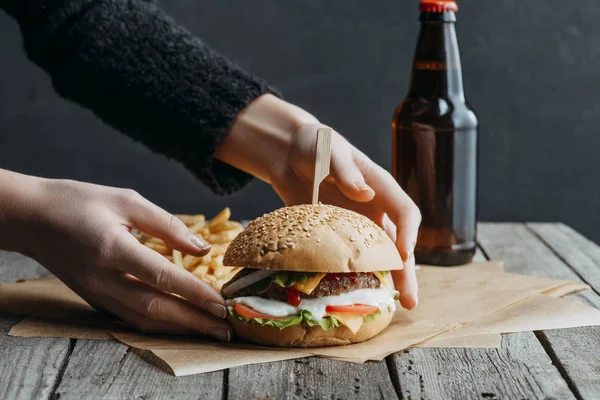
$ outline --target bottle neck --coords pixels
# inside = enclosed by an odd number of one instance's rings
[[[414,59],[409,95],[415,97],[431,97],[452,98],[464,102],[464,94],[462,76],[461,62],[455,28],[455,16],[453,12],[435,13],[422,12],[420,17],[421,25],[416,53]]]

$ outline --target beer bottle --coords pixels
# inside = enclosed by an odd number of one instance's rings
[[[393,175],[421,210],[422,221],[415,250],[416,261],[423,264],[448,266],[469,263],[476,249],[476,216],[477,140],[478,120],[466,101],[463,89],[461,64],[455,28],[457,5],[454,0],[422,0],[420,6],[420,19],[421,25],[408,94],[395,113],[393,121]]]

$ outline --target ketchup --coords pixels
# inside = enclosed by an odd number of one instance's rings
[[[289,289],[286,289],[287,303],[295,307],[299,306],[300,303],[302,299],[301,296],[300,292],[296,290],[287,288]]]

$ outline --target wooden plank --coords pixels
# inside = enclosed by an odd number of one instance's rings
[[[579,276],[557,256],[555,251],[564,259],[570,259],[574,264],[578,264],[579,256],[575,257],[577,250],[563,253],[564,248],[551,249],[523,224],[481,224],[479,231],[479,239],[486,253],[492,258],[505,260],[506,271],[560,279],[572,280],[582,282]],[[597,399],[600,395],[600,356],[596,350],[600,339],[600,327],[545,331],[536,334],[571,389],[579,399]],[[600,306],[600,298],[593,290],[576,295],[576,298],[591,305]],[[574,269],[589,272],[589,267],[574,267]],[[576,247],[578,242],[567,241],[568,245]]]
[[[412,349],[388,357],[388,365],[392,374],[392,378],[400,388],[402,398],[423,398],[427,399],[448,398],[472,399],[489,398],[573,398],[573,395],[557,369],[552,365],[551,360],[533,333],[522,333],[503,337],[501,349]],[[474,261],[485,259],[486,248],[478,249]]]
[[[64,363],[72,349],[72,341],[67,339],[31,338],[20,338],[6,336],[11,328],[22,319],[18,317],[0,314],[0,399],[21,398],[50,399],[54,388],[59,381]],[[47,276],[48,272],[33,261],[17,254],[0,251],[0,283],[14,282],[22,277],[35,278]]]
[[[307,358],[302,359],[238,367],[230,369],[228,384],[228,399],[236,400],[255,399],[366,399],[393,399],[398,398],[386,366],[385,362],[356,364],[321,358]]]
[[[568,266],[588,284],[594,289],[596,293],[600,294],[600,246],[583,236],[567,225],[561,224],[537,223],[531,223],[526,225],[543,241],[568,264]]]
[[[55,393],[60,399],[115,398],[158,399],[168,398],[183,399],[221,399],[223,395],[224,371],[183,377],[174,377],[162,361],[149,352],[130,348],[115,341],[102,341],[78,340],[65,370],[63,378]]]
[[[512,335],[503,336],[501,349],[411,349],[388,357],[388,363],[391,371],[397,371],[402,398],[411,399],[545,399],[568,399],[575,398],[532,333]]]
[[[0,250],[0,283],[13,283],[20,279],[34,279],[51,276],[52,274],[35,261],[16,253],[5,252]]]

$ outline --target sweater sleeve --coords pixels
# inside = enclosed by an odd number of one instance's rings
[[[214,158],[215,149],[229,128],[238,113],[254,99],[265,93],[277,93],[264,82],[248,73],[212,50],[198,38],[176,23],[152,2],[139,0],[0,0],[11,5],[4,8],[15,16],[21,28],[28,57],[48,73],[57,92],[62,96],[91,110],[106,123],[156,151],[180,162],[216,193],[223,195],[241,189],[252,177]]]

